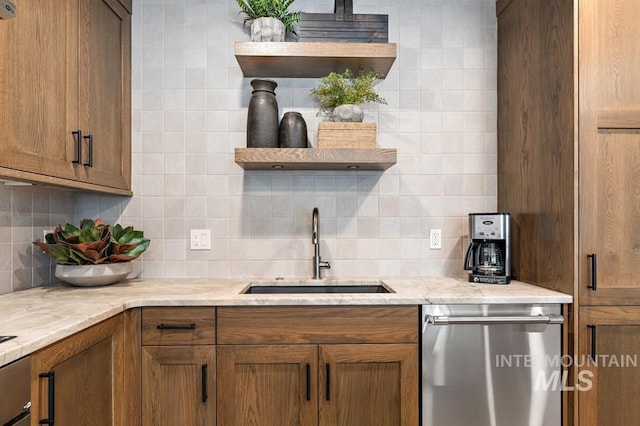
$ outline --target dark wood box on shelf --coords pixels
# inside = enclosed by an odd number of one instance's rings
[[[346,42],[375,43],[388,43],[388,15],[374,14],[353,14],[353,0],[335,0],[334,13],[302,13],[297,33],[299,41]]]

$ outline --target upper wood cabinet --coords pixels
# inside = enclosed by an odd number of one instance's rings
[[[579,13],[572,0],[542,2],[531,0],[502,0],[498,4],[498,209],[510,212],[514,223],[513,230],[514,264],[519,279],[575,295],[582,304],[640,304],[640,277],[637,266],[640,262],[640,194],[637,189],[640,176],[640,91],[637,81],[640,58],[634,51],[640,40],[640,12],[634,0],[607,1],[581,0]]]
[[[17,2],[19,13],[15,19],[0,21],[0,42],[3,48],[0,54],[0,133],[0,178],[126,195],[131,195],[131,85],[130,81],[131,41],[131,18],[126,8],[116,0],[66,0],[63,5],[30,0]]]

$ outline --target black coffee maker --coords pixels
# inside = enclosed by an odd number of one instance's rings
[[[467,251],[464,269],[469,271],[469,281],[477,283],[500,284],[509,284],[511,277],[510,250],[510,213],[471,213],[469,217],[469,229],[470,243]]]

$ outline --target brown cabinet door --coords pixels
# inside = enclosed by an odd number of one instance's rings
[[[418,424],[418,350],[415,344],[354,344],[352,345],[321,345],[319,359],[320,385],[322,389],[319,405],[319,426],[413,426]]]
[[[580,152],[580,228],[579,267],[580,303],[585,304],[640,304],[640,275],[637,268],[640,263],[640,158],[640,86],[637,81],[640,62],[637,47],[640,42],[640,10],[636,0],[618,0],[612,1],[586,0],[580,2],[579,28]],[[592,279],[590,254],[596,254],[597,290],[588,289]]]
[[[580,349],[576,364],[581,366],[578,378],[575,384],[579,399],[579,425],[584,426],[626,426],[637,423],[640,418],[640,406],[637,402],[637,396],[640,391],[640,369],[637,364],[640,353],[640,307],[592,307],[580,309],[579,345]]]
[[[215,346],[142,346],[142,355],[143,380],[142,387],[142,424],[152,426],[206,426],[215,425]]]
[[[308,426],[317,425],[317,345],[278,345],[268,346],[224,345],[218,346],[217,381],[217,426],[248,426],[252,425],[271,426]]]
[[[44,175],[75,179],[77,167],[72,164],[75,142],[67,120],[76,110],[76,86],[73,80],[75,62],[65,54],[74,44],[77,25],[75,11],[68,9],[67,1],[53,2],[26,0],[18,3],[18,17],[0,22],[0,111],[0,173],[7,177],[18,177],[25,172],[32,173],[28,177],[36,180]]]
[[[52,373],[55,385],[53,399],[56,425],[99,426],[126,425],[126,420],[121,415],[126,398],[123,356],[124,336],[123,315],[118,315],[35,353],[32,357],[32,418],[37,422],[41,419],[48,419],[50,415],[48,408],[50,403],[49,383],[53,378],[40,376]]]
[[[118,0],[81,0],[79,4],[79,52],[78,71],[79,127],[83,132],[83,162],[85,166],[80,169],[80,179],[90,183],[123,189],[130,189],[131,151],[131,85],[130,81],[131,67],[131,16]],[[91,166],[85,165],[91,161]]]

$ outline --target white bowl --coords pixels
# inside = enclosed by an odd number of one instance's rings
[[[92,265],[65,265],[57,264],[55,270],[55,276],[59,279],[72,285],[86,287],[100,286],[112,284],[122,280],[131,273],[132,269],[131,262],[119,262],[115,263]]]

